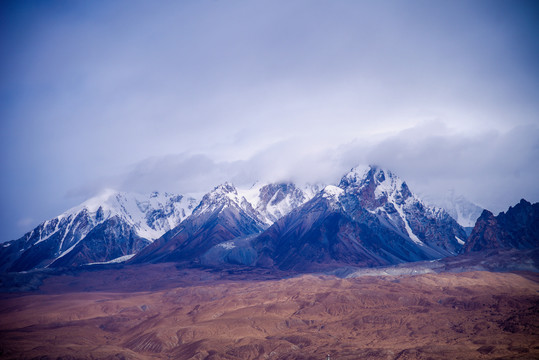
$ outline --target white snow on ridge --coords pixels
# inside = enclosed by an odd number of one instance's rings
[[[372,166],[368,165],[358,165],[350,170],[345,176],[346,179],[351,183],[358,183],[365,179],[370,171]]]
[[[196,208],[196,214],[200,214],[208,212],[213,212],[224,204],[224,202],[229,202],[235,204],[242,209],[243,197],[239,195],[237,190],[235,186],[227,182],[226,182],[216,187],[210,192],[204,195],[200,203]]]
[[[85,264],[88,265],[93,265],[106,264],[121,263],[126,261],[130,259],[136,255],[137,254],[128,254],[130,255],[126,255],[104,262],[96,262]]]
[[[87,209],[90,212],[96,212],[100,206],[106,205],[108,204],[110,206],[113,200],[111,202],[111,198],[120,193],[116,191],[111,189],[105,189],[98,195],[94,197],[87,200],[81,204],[67,211],[66,213],[69,214],[76,212],[77,213],[83,209]]]
[[[465,241],[461,240],[459,237],[455,236],[455,238],[460,245],[464,245],[465,243]]]
[[[407,219],[405,209],[415,203],[422,203],[414,194],[410,194],[403,193],[404,181],[390,171],[376,168],[374,175],[373,173],[373,178],[376,183],[376,187],[374,191],[374,195],[378,199],[386,197],[387,201],[393,205],[402,221],[404,225],[406,232],[411,240],[415,243],[421,246],[426,246],[413,231],[410,226]],[[384,207],[378,208],[385,212]],[[381,177],[384,179],[380,181]]]
[[[262,183],[257,181],[248,189],[237,189],[239,195],[243,197],[256,209],[258,206],[260,202],[260,193],[261,189],[265,186],[269,184],[266,183]]]
[[[228,241],[218,244],[217,246],[221,247],[227,250],[230,250],[236,247],[234,241]]]
[[[306,184],[300,187],[292,183],[263,183],[257,182],[248,189],[238,189],[238,194],[251,204],[253,209],[257,211],[261,220],[269,226],[282,217],[286,215],[295,208],[300,206],[314,197],[319,192],[322,185],[316,184]],[[263,192],[266,191],[276,191],[269,200],[263,200]],[[269,190],[268,186],[273,188]]]
[[[377,168],[374,177],[377,178],[381,172],[383,172],[384,180],[378,184],[374,192],[377,199],[383,196],[391,196],[394,198],[395,193],[401,190],[404,182],[398,177],[392,174],[391,172],[378,169]]]
[[[332,199],[339,198],[337,197],[344,193],[344,190],[336,186],[332,185],[327,185],[323,190],[323,194],[322,196],[329,199],[332,198]]]
[[[160,237],[167,231],[175,227],[188,216],[190,215],[197,204],[197,200],[191,197],[155,192],[149,195],[143,195],[132,193],[119,192],[109,189],[107,189],[97,196],[88,200],[64,213],[60,217],[73,216],[85,210],[89,212],[91,218],[95,218],[98,223],[115,216],[117,216],[129,224],[133,226],[137,234],[142,237],[151,241]],[[103,214],[98,214],[101,208]],[[103,215],[98,219],[98,215]]]
[[[53,262],[61,258],[66,255],[74,249],[76,245],[81,241],[79,240],[69,248],[60,254]]]
[[[59,231],[58,226],[60,222],[60,219],[59,219],[56,225],[54,230],[50,233],[43,237],[41,235],[41,230],[46,228],[50,221],[48,220],[43,223],[41,227],[40,225],[40,239],[33,244],[36,245],[46,240]]]

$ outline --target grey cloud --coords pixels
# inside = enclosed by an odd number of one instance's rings
[[[413,190],[433,198],[451,189],[473,201],[495,212],[504,210],[524,197],[530,201],[539,201],[539,190],[536,185],[536,180],[539,176],[539,128],[533,125],[515,127],[506,132],[491,131],[466,134],[450,129],[444,122],[432,121],[410,128],[393,135],[382,136],[378,139],[358,139],[345,145],[324,147],[314,147],[305,139],[294,139],[273,144],[248,159],[230,162],[212,160],[209,156],[185,154],[151,158],[138,163],[131,171],[121,176],[120,186],[126,189],[147,192],[155,188],[179,192],[204,192],[225,181],[230,181],[239,186],[248,186],[255,182],[292,181],[302,183],[337,183],[342,175],[351,168],[360,164],[375,164],[392,170],[408,182]]]
[[[365,157],[369,162],[377,163],[392,169],[406,179],[417,190],[434,195],[449,189],[453,189],[473,201],[493,211],[502,211],[514,204],[523,197],[536,202],[539,198],[539,188],[534,185],[539,177],[539,127],[532,125],[515,127],[506,132],[494,131],[479,132],[475,135],[464,134],[441,128],[438,134],[425,133],[423,127],[409,129],[387,139],[367,149]]]

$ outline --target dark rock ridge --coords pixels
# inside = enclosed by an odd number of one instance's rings
[[[379,266],[414,261],[436,259],[457,254],[462,246],[462,241],[466,236],[463,229],[444,210],[428,207],[412,194],[405,182],[390,172],[374,166],[364,168],[356,168],[342,178],[339,187],[329,186],[311,200],[278,221],[253,241],[253,246],[259,254],[258,266],[274,266],[284,270],[310,271],[345,265],[362,266]]]
[[[469,253],[487,250],[500,249],[533,249],[539,247],[539,203],[532,204],[526,200],[522,199],[516,206],[510,207],[507,211],[495,216],[488,210],[484,210],[476,223],[474,228],[461,253]]]

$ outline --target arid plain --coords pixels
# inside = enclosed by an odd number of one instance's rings
[[[480,272],[429,274],[414,276],[363,277],[351,279],[309,275],[293,276],[282,279],[260,273],[256,276],[239,273],[227,274],[198,270],[179,270],[171,263],[119,270],[100,270],[46,278],[38,291],[0,295],[0,357],[6,359],[242,359],[326,359],[327,353],[335,360],[368,359],[539,359],[539,275],[528,273],[502,273]]]

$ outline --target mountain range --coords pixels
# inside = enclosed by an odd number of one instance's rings
[[[444,210],[428,207],[411,193],[406,183],[389,171],[373,167],[357,167],[344,176],[338,186],[329,185],[310,201],[276,222],[272,227],[253,240],[254,247],[260,255],[257,264],[275,266],[285,270],[315,270],[326,267],[335,267],[347,265],[358,266],[378,266],[413,261],[435,259],[456,254],[462,246],[465,235],[464,230]]]
[[[523,227],[511,236],[510,246],[518,248],[522,234],[533,234],[525,240],[526,248],[537,246],[537,210],[533,210],[531,230],[523,215],[514,215],[511,209],[497,221],[492,231],[493,214],[483,211],[468,241],[464,225],[468,225],[478,208],[455,196],[447,204],[454,204],[460,224],[446,210],[429,205],[414,195],[405,182],[389,170],[373,166],[358,166],[343,176],[337,185],[320,184],[301,186],[291,183],[256,183],[248,189],[239,189],[229,182],[219,185],[201,198],[157,192],[145,196],[134,194],[108,191],[40,225],[17,240],[4,243],[0,248],[0,272],[16,272],[42,268],[61,268],[91,264],[122,262],[136,264],[145,263],[176,262],[191,266],[244,266],[297,271],[321,271],[345,266],[362,267],[384,266],[422,260],[432,260],[494,247],[491,233],[518,221]],[[522,202],[514,208],[529,208]],[[510,234],[506,230],[500,237],[504,239]]]

